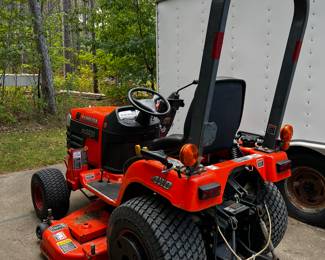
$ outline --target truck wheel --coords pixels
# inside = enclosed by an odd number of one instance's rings
[[[287,210],[286,205],[282,196],[277,187],[272,183],[265,183],[262,191],[257,196],[258,201],[263,202],[267,205],[270,216],[272,227],[272,232],[271,236],[272,242],[274,247],[277,247],[283,238],[287,228],[288,220],[288,214]],[[250,232],[250,247],[253,251],[257,252],[261,250],[265,245],[265,239],[260,227],[258,220],[256,220],[255,225],[252,226]],[[262,217],[268,229],[269,227],[269,218],[265,209]],[[267,253],[268,249],[264,252]]]
[[[162,259],[206,259],[206,253],[203,240],[199,229],[193,221],[191,217],[183,212],[153,197],[138,197],[128,201],[114,210],[110,218],[108,227],[107,236],[108,250],[110,259],[118,260],[129,259],[139,260]]]
[[[31,185],[31,191],[32,199],[35,211],[38,218],[42,220],[48,217],[48,209],[52,209],[52,214],[55,219],[59,219],[65,216],[69,209],[69,205],[70,191],[68,188],[66,181],[62,173],[57,169],[44,169],[37,172],[32,176]]]
[[[297,154],[299,153],[289,156],[292,161],[292,176],[279,184],[279,188],[286,202],[290,216],[307,223],[325,228],[325,169],[325,165],[320,158],[311,154]]]

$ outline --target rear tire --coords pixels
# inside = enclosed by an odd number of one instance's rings
[[[307,153],[295,153],[290,155],[289,157],[292,161],[292,176],[278,184],[279,189],[281,192],[288,207],[289,215],[299,220],[309,224],[321,227],[325,227],[325,169],[325,165],[324,160],[318,156],[305,152]]]
[[[199,229],[189,215],[169,205],[154,197],[138,197],[128,201],[114,210],[110,218],[107,235],[108,250],[110,259],[118,260],[127,259],[141,260],[180,259],[206,259],[206,253],[202,236]]]
[[[272,226],[272,230],[271,239],[274,247],[277,247],[283,238],[287,228],[288,222],[288,214],[287,210],[286,205],[281,194],[277,188],[273,183],[264,183],[262,187],[262,191],[258,193],[257,199],[261,204],[264,201],[268,208],[270,216]],[[256,223],[251,228],[250,238],[251,244],[251,249],[256,252],[260,251],[265,246],[266,242],[263,234],[260,227],[258,219],[256,219]],[[269,229],[269,218],[266,211],[264,209],[262,218],[266,225],[267,229]],[[270,252],[267,249],[264,253]]]
[[[31,185],[31,191],[32,199],[34,207],[36,214],[40,220],[46,219],[48,215],[48,209],[51,209],[54,219],[59,219],[65,216],[69,210],[69,206],[70,190],[69,190],[65,179],[61,171],[57,169],[44,169],[37,172],[32,176]]]

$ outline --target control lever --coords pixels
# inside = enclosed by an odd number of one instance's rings
[[[168,169],[173,167],[173,164],[169,163],[168,158],[166,155],[162,155],[162,154],[156,151],[150,151],[145,147],[141,148],[140,145],[136,145],[135,149],[137,155],[141,155],[144,159],[155,160],[159,161],[160,162],[166,166],[167,168]]]

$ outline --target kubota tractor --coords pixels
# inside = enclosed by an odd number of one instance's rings
[[[245,81],[231,78],[216,78],[230,0],[212,0],[211,9],[199,80],[192,83],[198,85],[185,122],[183,134],[167,135],[176,113],[185,103],[180,97],[181,89],[173,93],[167,99],[155,91],[144,88],[131,89],[128,96],[131,105],[122,107],[96,107],[72,109],[67,118],[67,144],[68,148],[66,177],[56,169],[41,170],[33,175],[31,183],[32,198],[36,214],[42,221],[37,228],[41,251],[49,259],[139,259],[252,259],[258,256],[264,259],[277,258],[274,249],[282,239],[287,227],[287,211],[281,195],[273,183],[290,177],[290,163],[285,152],[289,147],[292,136],[292,126],[286,125],[280,130],[308,17],[309,0],[294,0],[295,8],[293,20],[265,137],[238,131],[243,111],[245,96]],[[70,191],[81,190],[89,199],[88,205],[68,215]]]

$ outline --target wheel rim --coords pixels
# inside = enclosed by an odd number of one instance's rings
[[[309,213],[316,213],[320,211],[325,209],[325,177],[318,171],[310,167],[297,167],[293,169],[291,177],[285,181],[285,189],[287,196],[293,205],[303,211]]]
[[[33,200],[37,209],[41,211],[42,210],[44,206],[44,202],[42,188],[39,184],[35,184],[33,187]]]
[[[146,248],[141,240],[133,231],[129,230],[122,230],[115,241],[113,243],[110,248],[113,259],[126,260],[144,260],[149,259],[148,253],[146,249]]]

